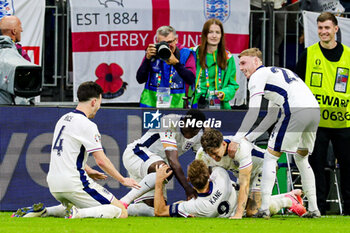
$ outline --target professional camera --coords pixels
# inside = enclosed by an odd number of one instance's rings
[[[171,55],[171,51],[167,42],[163,41],[155,44],[156,50],[156,57],[161,59],[163,60],[167,60],[169,59]]]
[[[11,38],[7,36],[0,36],[0,89],[5,91],[16,96],[23,97],[27,98],[36,96],[40,94],[42,90],[42,68],[39,66],[31,63],[25,59],[19,54],[15,45]]]

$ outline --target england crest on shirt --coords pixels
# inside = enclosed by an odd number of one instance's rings
[[[216,18],[220,20],[223,23],[229,18],[230,14],[230,0],[204,0],[204,5],[205,3],[204,10],[204,14],[206,19]]]

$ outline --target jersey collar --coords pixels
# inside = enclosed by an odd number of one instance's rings
[[[74,113],[81,114],[86,117],[85,113],[79,110],[76,109],[72,112]]]
[[[204,197],[209,196],[212,192],[213,188],[213,184],[212,181],[209,181],[209,188],[208,192],[204,193],[198,193],[199,198],[200,197]]]
[[[265,67],[266,66],[263,65],[259,66],[256,70],[256,71],[261,68]]]
[[[227,144],[224,156],[227,156],[228,154],[228,147],[231,142],[229,139],[224,139],[224,140]]]

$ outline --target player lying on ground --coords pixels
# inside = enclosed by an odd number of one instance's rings
[[[241,186],[240,172],[240,168],[246,166],[246,164],[252,162],[251,174],[249,184],[249,197],[247,201],[246,212],[246,216],[250,217],[257,213],[261,203],[261,197],[260,182],[262,174],[263,159],[265,150],[262,149],[243,139],[235,153],[230,152],[228,149],[230,143],[233,136],[223,136],[221,132],[215,129],[207,129],[204,133],[201,139],[201,143],[203,147],[198,150],[196,157],[196,159],[200,159],[204,161],[207,166],[219,166],[232,172],[237,177],[239,177],[238,181]],[[298,212],[299,216],[306,212]],[[237,216],[236,212],[235,216]]]
[[[179,202],[170,205],[166,205],[163,193],[163,188],[164,182],[172,172],[167,165],[157,167],[157,172],[155,192],[154,210],[156,216],[187,217],[228,217],[233,216],[237,205],[237,195],[235,183],[231,181],[229,176],[225,169],[221,167],[213,167],[211,173],[205,163],[201,160],[195,160],[188,166],[188,178],[198,193],[198,197],[187,201]],[[295,190],[287,194],[283,194],[272,196],[271,200],[270,211],[272,213],[276,213],[282,208],[290,208],[296,211],[306,211],[300,201],[302,201],[299,195],[301,194],[301,190]]]
[[[97,127],[90,119],[94,118],[101,105],[103,90],[99,85],[93,82],[84,82],[79,87],[77,93],[79,102],[75,110],[62,116],[56,124],[52,144],[50,165],[47,180],[51,194],[62,204],[55,206],[46,208],[41,204],[33,206],[29,208],[23,208],[14,213],[12,217],[24,217],[53,216],[64,217],[68,208],[68,218],[86,217],[107,218],[126,218],[128,215],[124,206],[106,189],[95,182],[90,177],[97,179],[105,179],[105,175],[87,166],[88,154],[92,153],[97,165],[113,178],[126,186],[136,188],[140,187],[134,179],[124,177],[119,173],[111,162],[104,153],[101,142],[101,137]]]
[[[192,148],[200,148],[200,139],[204,131],[202,127],[198,127],[197,121],[205,122],[205,116],[201,111],[194,109],[190,109],[184,116],[172,114],[161,117],[161,129],[151,129],[144,134],[141,138],[128,145],[123,154],[123,164],[128,171],[131,177],[140,183],[141,189],[133,189],[120,200],[127,205],[129,215],[150,216],[154,216],[153,205],[155,181],[156,179],[155,169],[157,165],[164,164],[168,164],[174,172],[175,176],[185,191],[188,198],[191,198],[196,195],[195,191],[187,181],[180,163],[178,157],[187,151]],[[184,122],[184,126],[171,124],[168,122],[179,122],[180,120]],[[188,121],[196,124],[186,125]]]

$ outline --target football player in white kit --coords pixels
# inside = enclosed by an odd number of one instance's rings
[[[206,165],[210,167],[219,166],[232,172],[235,177],[241,177],[240,174],[241,170],[248,166],[247,165],[251,164],[251,170],[250,181],[243,181],[244,185],[249,185],[249,193],[246,207],[245,208],[246,216],[250,217],[256,214],[261,204],[261,184],[262,170],[265,150],[243,139],[240,143],[238,148],[235,154],[231,154],[227,151],[233,137],[234,136],[223,136],[219,130],[215,129],[207,129],[204,133],[201,139],[201,143],[202,147],[197,151],[196,158],[204,161]],[[276,209],[273,208],[277,203],[270,203],[270,209],[279,210],[282,207],[290,207],[289,210],[300,216],[302,214],[306,212],[305,208],[302,205],[301,190],[297,190],[294,192],[288,193],[283,196],[283,195],[279,198],[275,195],[272,202],[278,202],[283,197],[287,197],[301,204],[290,206],[281,206]],[[230,217],[234,219],[238,218],[236,209],[235,217]],[[238,179],[239,184],[241,185],[240,179]]]
[[[160,119],[162,124],[160,129],[150,129],[139,139],[128,145],[123,155],[123,164],[128,171],[131,177],[138,181],[141,187],[140,189],[133,189],[120,200],[128,209],[129,215],[154,216],[153,204],[156,175],[156,166],[162,164],[169,164],[171,168],[174,172],[175,176],[184,189],[188,198],[195,196],[196,192],[187,181],[178,158],[180,156],[191,148],[200,148],[200,139],[203,133],[203,127],[198,127],[197,122],[205,122],[205,115],[200,111],[196,109],[191,109],[183,116],[174,114],[166,115]]]
[[[41,204],[35,205],[31,208],[23,208],[18,210],[13,216],[18,217],[57,216],[63,217],[66,213],[68,218],[82,218],[86,217],[107,218],[126,218],[128,215],[124,206],[106,189],[95,182],[90,177],[97,179],[105,179],[105,175],[87,166],[88,153],[91,153],[96,161],[96,164],[108,174],[127,187],[140,188],[135,180],[131,178],[125,178],[119,173],[111,162],[106,156],[101,145],[101,137],[96,124],[89,120],[94,118],[100,107],[103,90],[99,85],[91,81],[80,84],[77,93],[79,102],[75,110],[62,116],[58,121],[55,128],[52,145],[50,166],[47,178],[48,185],[51,193],[62,205],[44,208]]]
[[[293,153],[296,164],[300,172],[303,189],[308,200],[308,211],[303,217],[321,217],[317,206],[314,174],[308,162],[308,156],[313,150],[316,133],[320,117],[320,112],[318,103],[310,90],[298,76],[288,69],[275,67],[265,67],[262,63],[262,55],[260,50],[256,48],[253,48],[242,51],[239,55],[239,61],[240,69],[249,80],[248,88],[250,93],[249,109],[228,150],[235,152],[242,138],[252,142],[268,129],[271,125],[277,121],[269,139],[268,148],[264,156],[263,172],[261,184],[262,202],[261,207],[256,217],[266,217],[270,216],[268,208],[276,174],[276,163],[283,152]],[[258,116],[262,98],[265,97],[269,102],[267,114],[257,127],[251,131],[252,127]]]
[[[234,214],[237,204],[237,187],[235,183],[231,181],[229,176],[225,169],[221,167],[213,167],[211,172],[203,160],[195,160],[188,166],[188,178],[198,193],[198,197],[186,201],[174,203],[170,205],[166,205],[163,193],[163,185],[165,180],[172,172],[167,165],[157,168],[155,192],[155,206],[154,210],[156,216],[173,217],[217,217],[226,218],[231,216]],[[271,213],[277,213],[282,207],[292,207],[292,208],[306,211],[304,207],[298,201],[293,193],[288,194],[276,195],[272,197],[274,203],[270,207]]]
[[[260,184],[262,169],[264,150],[258,147],[254,146],[246,140],[241,141],[239,148],[235,154],[229,153],[227,149],[232,140],[233,136],[227,136],[223,137],[222,133],[216,129],[207,129],[204,133],[201,139],[202,148],[197,151],[196,159],[201,159],[209,166],[220,166],[227,170],[232,171],[237,178],[238,176],[240,188],[238,195],[238,205],[234,218],[242,218],[245,210],[248,217],[256,213],[254,206],[260,205],[260,195]],[[248,203],[248,195],[250,195],[250,200]],[[246,209],[246,202],[248,207]]]

